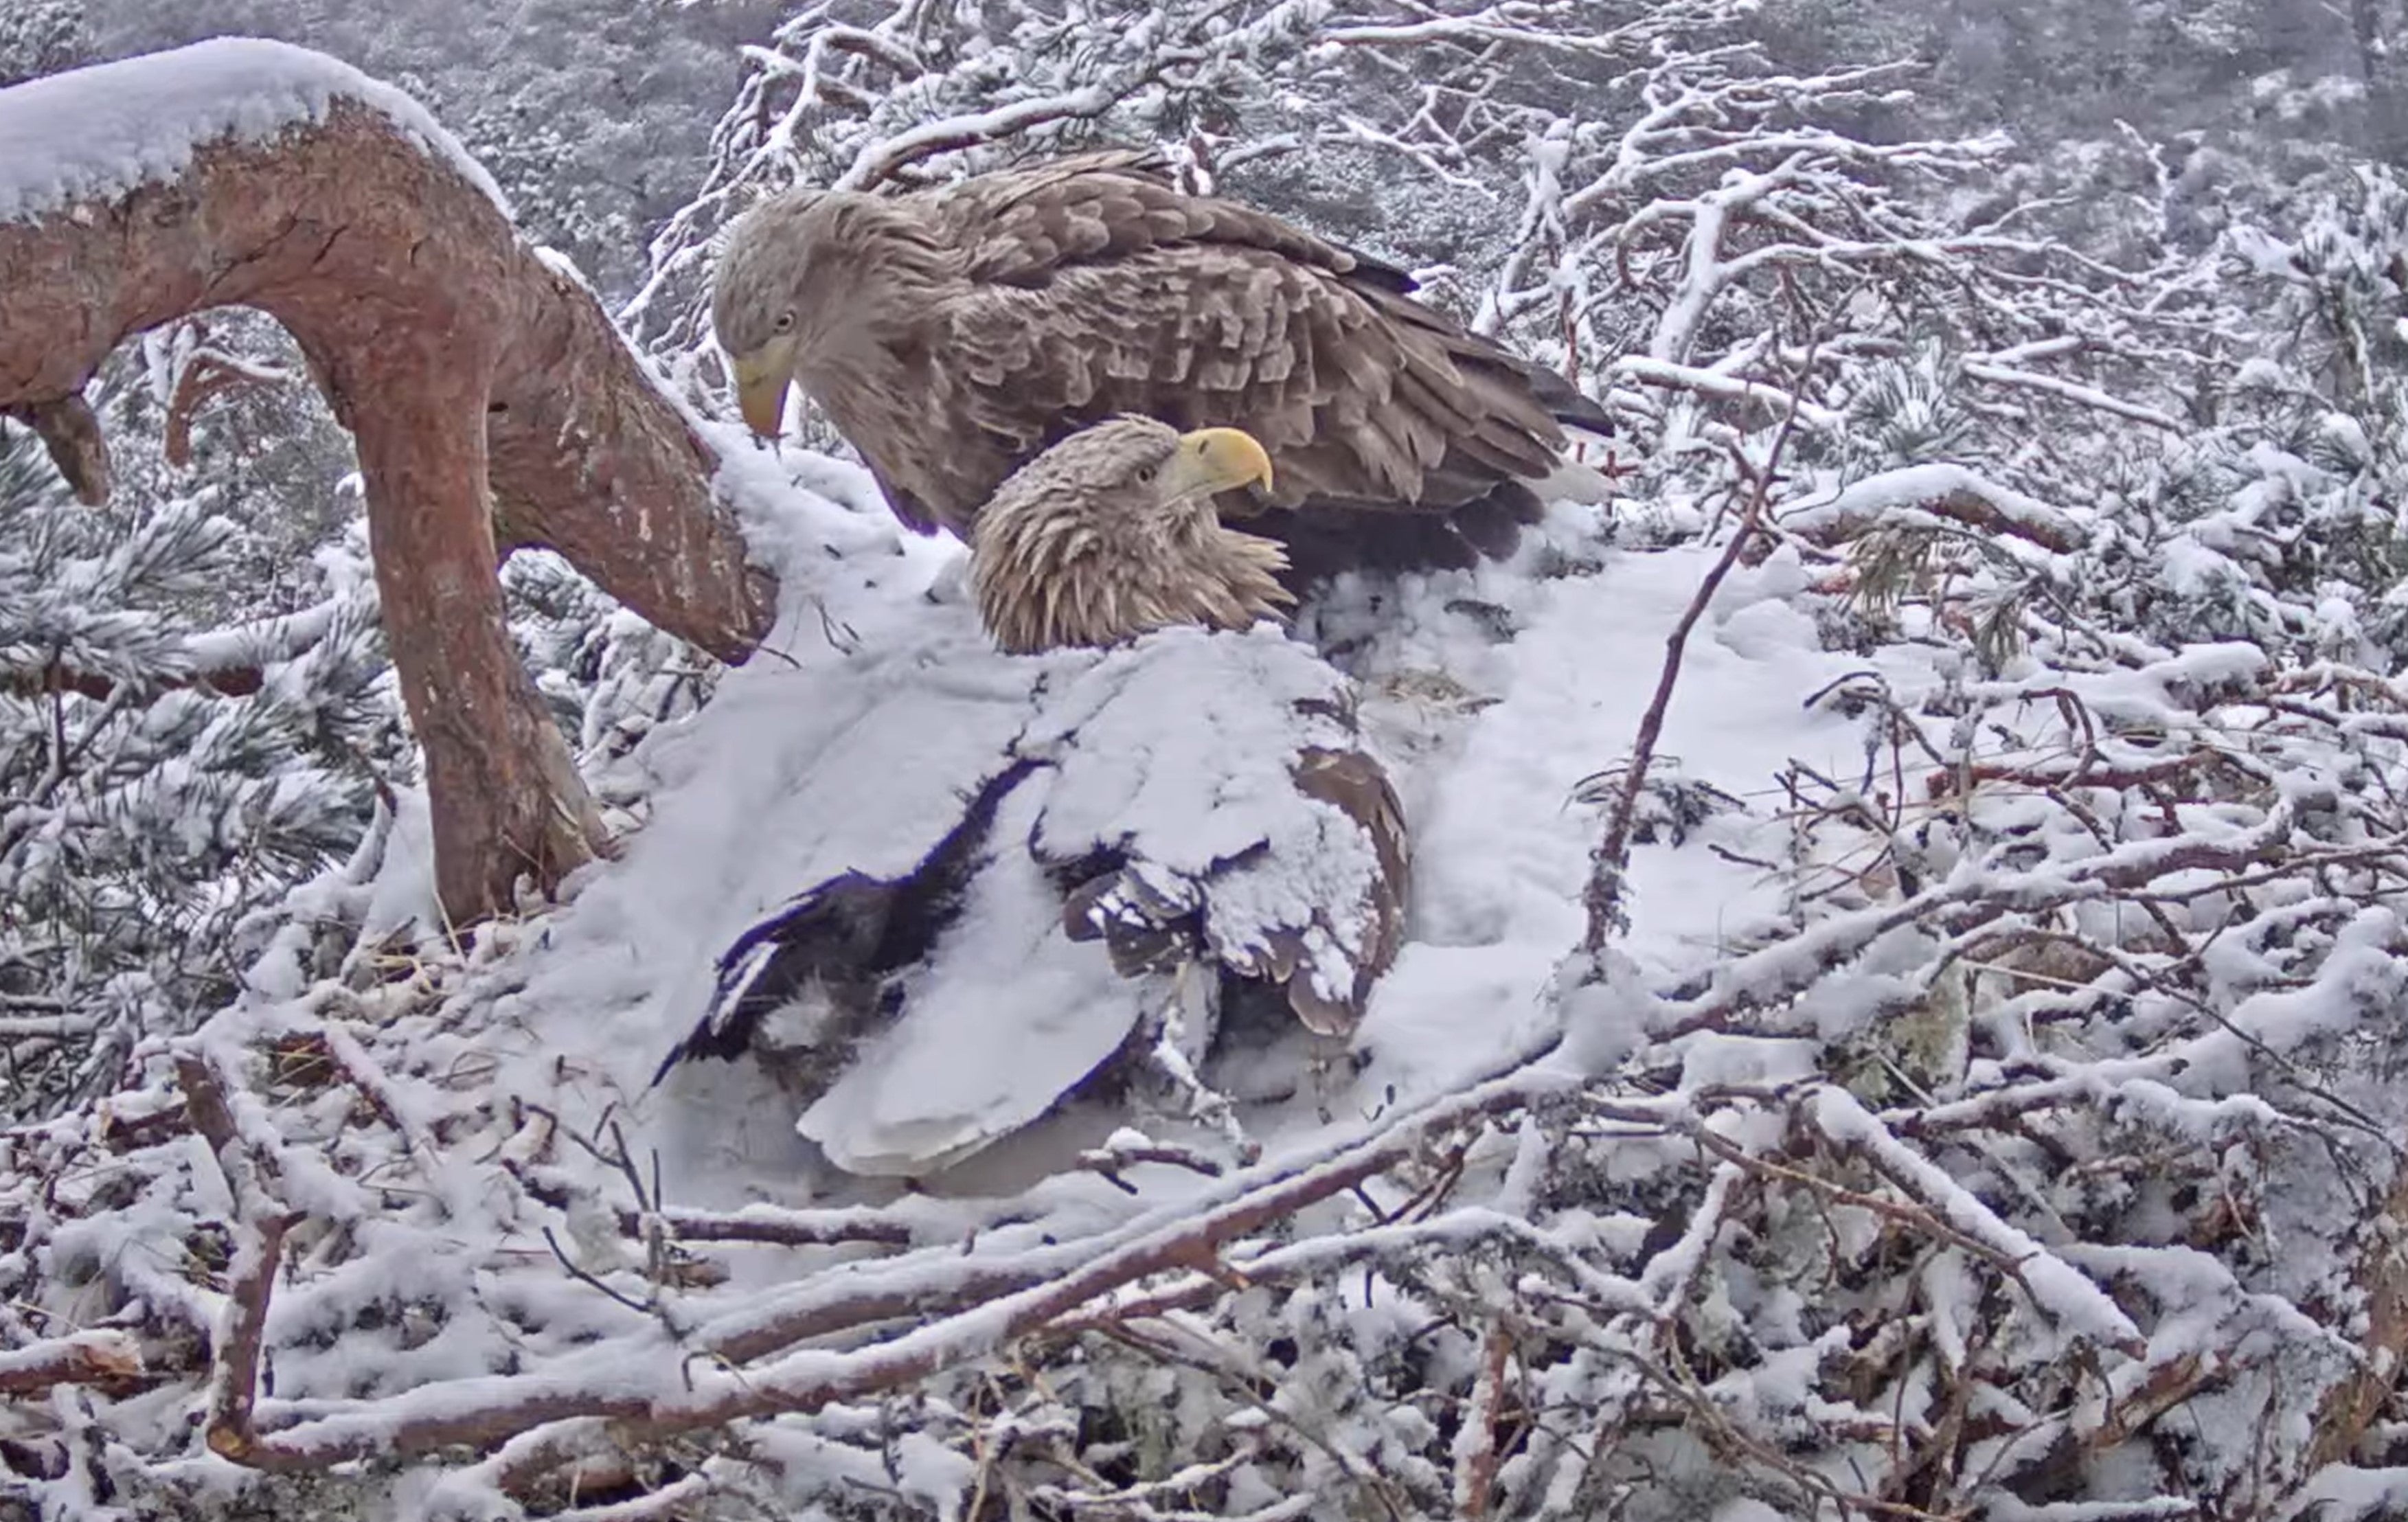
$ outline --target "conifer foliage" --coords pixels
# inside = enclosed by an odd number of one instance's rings
[[[1159,143],[1182,170],[1419,266],[1431,296],[1577,379],[1618,413],[1617,500],[1502,568],[1326,588],[1297,625],[1354,678],[1417,827],[1414,932],[1347,1062],[1273,1041],[1181,1068],[1186,1111],[1127,1123],[1022,1187],[906,1190],[840,1177],[798,1151],[774,1098],[675,1107],[643,1050],[707,980],[716,893],[774,846],[751,818],[817,784],[830,732],[872,737],[945,585],[897,589],[916,553],[838,459],[727,451],[790,592],[783,655],[858,711],[796,712],[758,667],[725,683],[540,553],[510,567],[518,640],[601,798],[658,833],[465,947],[417,922],[409,776],[347,513],[293,531],[316,555],[269,606],[229,606],[220,582],[317,494],[303,449],[265,515],[236,496],[244,452],[203,428],[188,472],[132,463],[126,509],[67,502],[22,433],[0,453],[0,995],[27,1123],[0,1132],[0,1391],[40,1397],[0,1419],[0,1467],[43,1514],[391,1510],[439,1518],[1477,1519],[2362,1518],[2408,1510],[2397,1372],[2408,1353],[2400,1019],[2408,960],[2407,192],[2381,170],[2231,180],[2210,229],[2159,144],[2082,144],[2046,164],[1924,95],[1935,76],[1907,58],[1790,60],[1764,7],[1622,3],[1072,5],[842,0],[795,9],[746,63],[693,200],[663,224],[624,326],[690,401],[723,398],[699,301],[714,237],[753,196],[793,182],[883,185],[1106,138]],[[108,400],[120,437],[170,432],[142,410],[168,383]],[[2005,196],[1999,187],[2109,183],[2129,194]],[[201,341],[157,347],[171,380]]]
[[[69,499],[33,433],[12,427],[0,441],[0,1014],[10,1036],[4,1105],[11,1119],[30,1119],[110,1085],[137,1038],[184,1029],[232,997],[258,943],[255,917],[361,839],[383,788],[407,773],[373,597],[357,545],[330,544],[316,574],[318,600],[286,614],[221,625],[259,547],[222,509],[225,492],[203,483],[98,511]]]

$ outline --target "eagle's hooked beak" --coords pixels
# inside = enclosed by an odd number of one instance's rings
[[[739,409],[746,425],[758,438],[774,440],[781,436],[790,373],[783,353],[774,348],[768,352],[732,359]]]
[[[1173,500],[1196,494],[1210,495],[1257,482],[1268,490],[1273,481],[1271,461],[1262,444],[1246,431],[1228,427],[1210,427],[1182,434],[1165,473],[1165,497]]]

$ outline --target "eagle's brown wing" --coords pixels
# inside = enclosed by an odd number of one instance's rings
[[[1059,770],[1028,845],[1065,888],[1062,925],[1072,940],[1102,940],[1122,975],[1173,972],[1188,962],[1213,964],[1243,983],[1276,991],[1309,1030],[1337,1037],[1354,1030],[1380,977],[1393,965],[1404,940],[1412,857],[1406,816],[1383,766],[1365,747],[1350,682],[1303,646],[1263,625],[1239,634],[1164,629],[1090,669],[1020,739],[1024,754],[1042,754]]]
[[[1277,506],[1365,510],[1459,509],[1548,473],[1565,441],[1558,416],[1603,426],[1603,414],[1559,381],[1549,389],[1523,361],[1409,298],[1405,277],[1249,207],[1182,194],[1136,153],[1086,155],[1016,173],[982,177],[940,194],[930,205],[964,254],[963,276],[936,315],[945,352],[940,405],[993,438],[1032,453],[1079,427],[1121,411],[1154,416],[1181,427],[1236,425],[1260,438],[1273,458]]]
[[[1401,806],[1383,767],[1364,751],[1312,747],[1300,751],[1291,773],[1300,792],[1340,810],[1355,824],[1369,843],[1380,869],[1366,886],[1360,904],[1350,906],[1369,923],[1351,987],[1336,1001],[1321,996],[1314,987],[1316,944],[1328,937],[1326,924],[1311,926],[1312,935],[1290,932],[1274,946],[1284,964],[1283,981],[1299,1020],[1318,1034],[1346,1034],[1358,1023],[1374,982],[1393,962],[1403,941],[1404,897],[1409,883],[1411,855],[1409,836]]]
[[[1228,200],[1187,195],[1177,189],[1163,155],[1154,150],[1111,150],[1059,158],[1032,167],[978,176],[941,192],[935,203],[953,241],[969,252],[967,273],[973,281],[1043,288],[1066,266],[1101,262],[1151,248],[1191,243],[1244,247],[1400,293],[1414,288],[1406,274],[1309,233],[1271,214]]]

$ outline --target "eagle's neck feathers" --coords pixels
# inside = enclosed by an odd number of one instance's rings
[[[1010,451],[983,440],[931,438],[929,423],[953,414],[955,379],[938,359],[948,300],[965,281],[963,250],[947,240],[943,227],[910,198],[829,193],[810,208],[810,266],[796,282],[800,306],[794,378],[843,437],[854,441],[882,477],[924,504],[947,526],[966,538],[982,490],[964,501],[955,478],[998,481],[1013,463]]]
[[[1010,513],[991,510],[980,520],[972,580],[984,618],[1003,650],[1020,654],[1066,646],[1109,646],[1174,624],[1240,631],[1264,617],[1281,618],[1293,598],[1277,578],[1288,562],[1278,542],[1225,528],[1209,509],[1170,518],[1084,510],[1082,504],[1054,502]]]

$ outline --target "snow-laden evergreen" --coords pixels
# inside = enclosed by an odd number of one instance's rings
[[[244,571],[251,537],[222,512],[226,495],[214,485],[101,512],[68,500],[33,435],[14,428],[0,441],[0,1028],[8,1039],[8,1081],[0,1110],[18,1118],[109,1092],[138,1038],[185,1027],[229,998],[261,943],[256,914],[356,844],[376,808],[381,768],[398,767],[397,734],[363,546],[322,556],[319,600],[289,614],[228,625],[208,621],[226,582]]]
[[[1995,136],[1920,130],[1910,68],[1788,64],[1692,12],[1512,5],[1428,14],[1361,7],[802,12],[763,55],[630,320],[675,385],[709,404],[716,381],[685,305],[726,212],[785,177],[937,173],[1095,128],[1171,140],[1197,174],[1413,257],[1441,298],[1579,374],[1624,420],[1615,503],[1562,506],[1510,565],[1327,588],[1297,627],[1342,671],[1413,829],[1408,941],[1353,1038],[1332,1049],[1291,1024],[1231,1022],[1174,1098],[1096,1084],[918,1190],[838,1167],[762,1063],[656,1064],[702,1012],[729,939],[796,890],[781,842],[906,834],[937,817],[910,768],[1000,754],[1040,706],[1038,677],[1140,656],[1002,658],[970,639],[955,546],[902,533],[843,460],[710,435],[784,602],[768,652],[717,680],[542,558],[513,566],[521,638],[627,839],[563,897],[460,941],[431,910],[423,802],[403,769],[275,912],[249,886],[240,986],[203,1020],[132,1017],[105,1097],[0,1134],[0,1386],[44,1393],[0,1416],[0,1464],[46,1515],[356,1512],[415,1516],[1244,1517],[2372,1517],[2405,1506],[2391,1385],[2401,1347],[2397,1061],[2408,861],[2408,700],[2396,582],[2408,201],[2372,170],[2231,202],[2214,238],[2168,214],[2179,179],[2081,212],[2000,198],[2049,176]],[[0,699],[1,747],[53,720],[142,736],[185,713],[239,728],[234,701],[158,682],[239,621],[142,615],[142,544],[208,545],[218,508],[191,481],[120,524],[35,500],[0,535],[62,535],[52,570],[0,585],[115,691]],[[203,725],[128,754],[266,808],[240,746]],[[326,701],[329,648],[295,637],[257,700]],[[1063,1075],[994,1040],[975,1077],[1050,1104]],[[998,878],[988,929],[1017,931],[1040,885]],[[130,967],[194,944],[152,914]],[[296,588],[296,619],[358,582]]]

